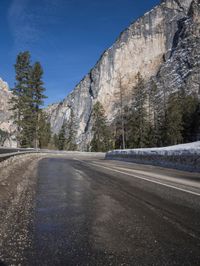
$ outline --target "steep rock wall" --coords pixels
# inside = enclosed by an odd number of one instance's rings
[[[9,102],[12,96],[12,92],[10,91],[9,90],[8,84],[5,82],[0,78],[0,129],[8,133],[7,136],[6,140],[2,143],[0,143],[0,145],[2,145],[8,147],[16,147],[16,143],[14,134],[15,128],[15,127],[11,118],[11,115],[10,106]]]
[[[104,107],[107,116],[110,121],[114,118],[117,112],[116,104],[119,100],[119,91],[120,87],[123,89],[124,99],[130,99],[133,89],[136,84],[136,76],[139,71],[147,83],[153,76],[160,87],[166,83],[165,87],[170,88],[167,84],[168,80],[166,74],[170,76],[170,81],[176,86],[176,77],[172,78],[170,73],[180,72],[179,65],[174,66],[174,59],[178,64],[178,50],[181,50],[181,41],[180,23],[188,19],[188,13],[192,0],[165,0],[149,12],[132,24],[124,31],[113,45],[105,52],[92,70],[83,79],[69,95],[61,103],[51,106],[47,111],[50,117],[53,132],[58,133],[64,121],[68,121],[70,114],[72,108],[75,118],[77,133],[77,142],[81,150],[85,150],[91,138],[91,130],[92,124],[91,117],[91,113],[93,105],[97,100],[101,102]],[[188,42],[188,50],[193,49]],[[184,36],[183,41],[186,41]]]
[[[155,78],[160,89],[160,91],[165,91],[167,93],[175,91],[182,87],[189,93],[193,91],[200,95],[200,73],[199,75],[200,67],[200,8],[200,0],[194,0],[191,5],[187,16],[182,19],[178,21],[178,29],[175,35],[173,40],[173,44],[170,57],[160,68]]]

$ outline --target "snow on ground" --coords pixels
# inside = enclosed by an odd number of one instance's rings
[[[166,155],[182,155],[182,154],[186,155],[195,154],[199,154],[200,156],[200,141],[196,141],[198,142],[186,143],[188,144],[182,144],[171,146],[159,148],[148,148],[134,149],[116,150],[115,150],[108,152],[108,155],[118,155],[118,154],[134,155],[138,154],[139,155],[147,155],[151,154]]]

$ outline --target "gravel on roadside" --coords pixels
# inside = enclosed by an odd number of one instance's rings
[[[26,253],[31,243],[31,230],[29,230],[33,219],[34,199],[37,181],[37,163],[45,156],[42,154],[29,154],[27,155],[21,155],[14,157],[12,157],[0,163],[0,265],[5,263],[5,265],[26,265]]]

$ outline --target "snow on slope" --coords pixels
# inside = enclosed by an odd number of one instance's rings
[[[159,148],[148,148],[134,149],[116,150],[108,152],[108,155],[118,155],[122,154],[127,155],[137,155],[135,154],[142,155],[156,154],[161,155],[178,155],[185,154],[183,155],[195,154],[199,154],[200,156],[200,141],[196,141],[198,142],[186,143],[188,144],[182,144],[171,146]]]

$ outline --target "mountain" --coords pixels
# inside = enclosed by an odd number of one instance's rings
[[[10,91],[7,83],[5,82],[0,78],[0,146],[14,147],[16,146],[15,135],[14,137],[15,127],[11,118],[11,113],[9,110],[10,108],[9,101],[12,96],[12,92]]]
[[[93,122],[91,116],[94,104],[98,101],[103,105],[109,122],[111,126],[119,112],[120,95],[123,94],[123,106],[130,105],[134,96],[134,89],[137,85],[138,81],[137,77],[139,71],[145,83],[145,89],[149,91],[152,81],[157,85],[158,90],[157,99],[160,105],[160,111],[162,112],[164,103],[166,99],[171,93],[183,88],[189,94],[194,91],[200,96],[200,39],[199,35],[200,31],[200,0],[162,0],[161,3],[145,14],[129,26],[109,49],[105,51],[97,63],[66,98],[62,102],[50,105],[46,110],[51,124],[52,132],[57,134],[60,130],[63,124],[69,122],[72,112],[74,121],[74,128],[77,133],[76,138],[77,145],[80,150],[87,150],[92,137],[92,130]],[[14,133],[15,127],[12,122],[9,104],[9,100],[12,94],[9,90],[7,83],[0,79],[0,145],[14,146],[16,145]],[[3,133],[3,142],[1,136]]]
[[[62,102],[48,107],[47,112],[50,119],[53,133],[58,133],[63,123],[69,121],[71,110],[73,111],[77,132],[77,143],[80,150],[86,150],[88,143],[90,143],[92,136],[91,130],[92,126],[91,112],[96,101],[100,101],[106,112],[106,116],[111,124],[118,111],[117,104],[119,101],[119,93],[120,87],[123,91],[124,102],[125,100],[127,105],[133,93],[133,88],[137,85],[137,81],[136,77],[138,72],[143,76],[147,90],[151,80],[154,80],[160,91],[160,97],[178,89],[184,86],[190,91],[195,91],[199,92],[200,77],[199,73],[200,67],[200,41],[199,37],[200,25],[200,0],[165,0],[132,24],[126,29],[109,49],[105,51],[93,69],[87,74],[67,97]]]

